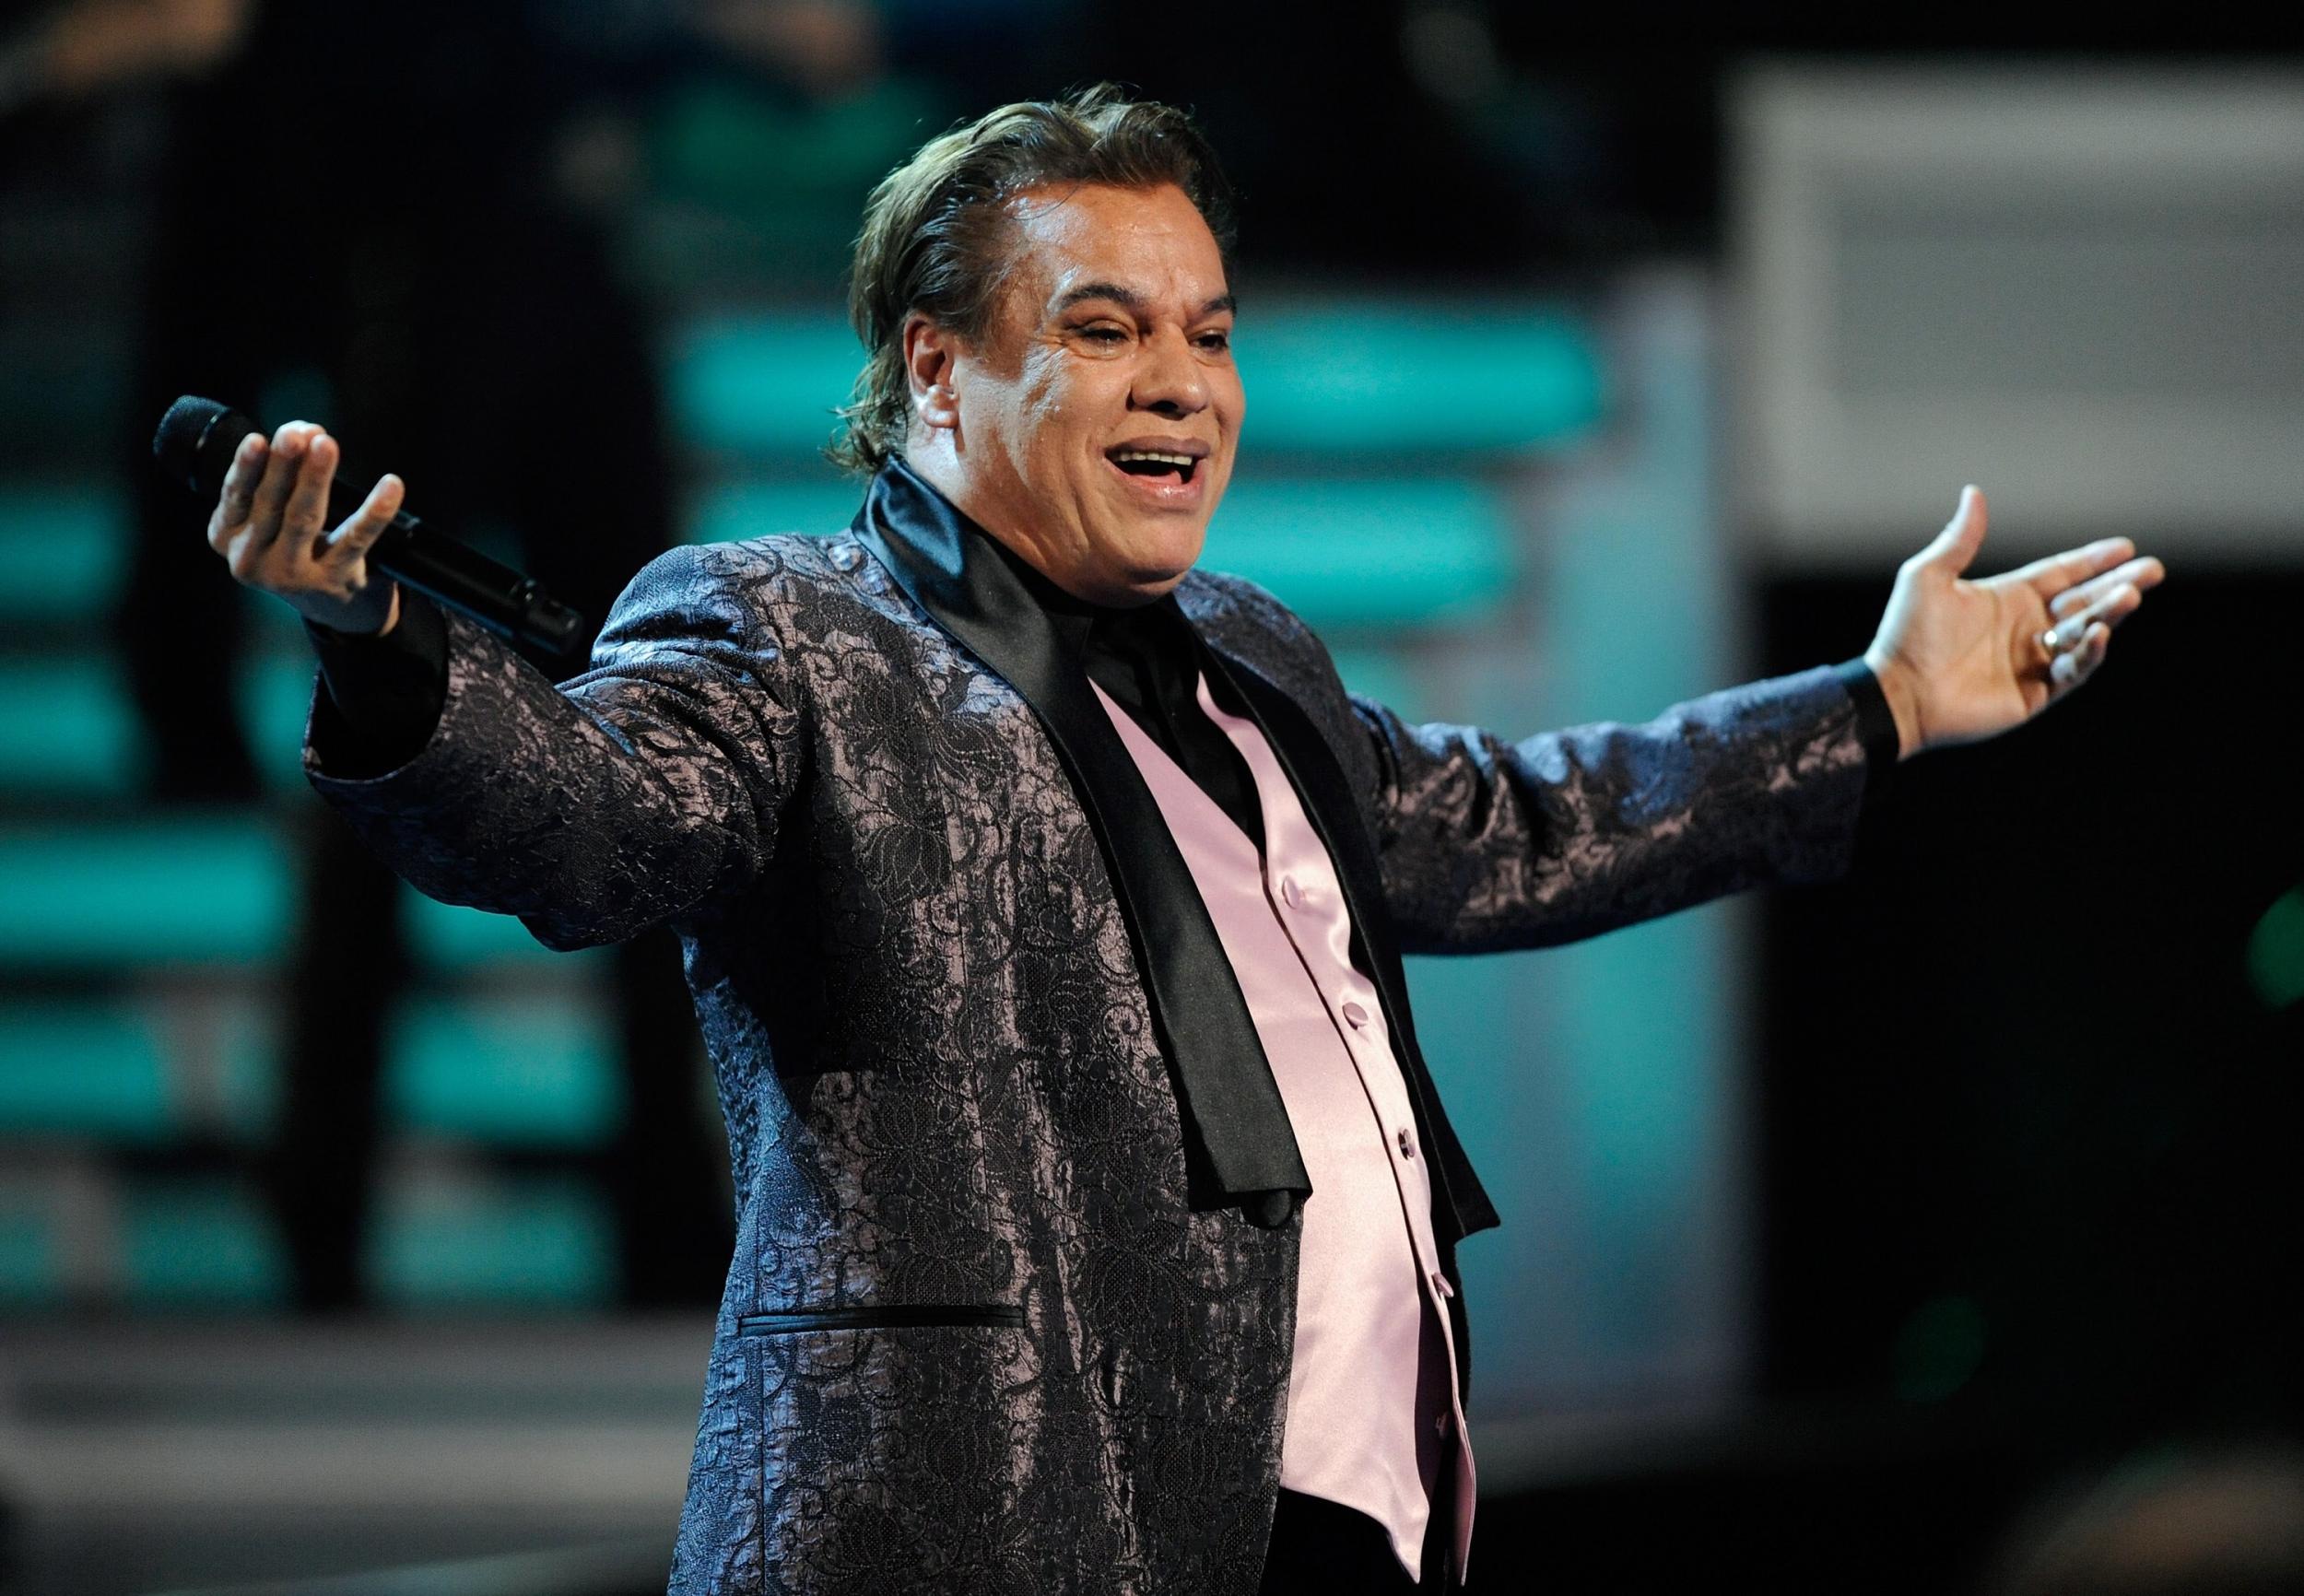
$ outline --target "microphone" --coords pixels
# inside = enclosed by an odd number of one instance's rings
[[[533,579],[429,526],[403,510],[377,537],[365,557],[377,569],[462,613],[498,637],[564,657],[573,653],[586,628],[582,616],[551,598]],[[159,468],[208,500],[217,497],[240,441],[250,433],[263,430],[244,415],[211,399],[189,395],[179,397],[161,418],[152,444]],[[338,476],[330,485],[326,520],[336,525],[355,512],[365,496]]]

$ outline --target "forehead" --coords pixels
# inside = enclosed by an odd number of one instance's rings
[[[1226,293],[1224,261],[1213,234],[1189,196],[1174,185],[1133,189],[1091,184],[1040,187],[1023,191],[1008,205],[1016,231],[1013,287],[1043,304],[1086,284],[1106,283],[1127,288],[1149,301],[1170,298],[1196,306]]]

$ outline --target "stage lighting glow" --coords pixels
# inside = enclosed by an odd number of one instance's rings
[[[2268,1009],[2282,1009],[2304,998],[2304,886],[2298,886],[2275,900],[2260,918],[2250,937],[2246,952],[2247,969],[2252,988]]]

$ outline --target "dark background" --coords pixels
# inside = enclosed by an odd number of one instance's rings
[[[1750,1377],[1717,1421],[1504,1484],[1483,1504],[1475,1589],[1538,1579],[1566,1590],[1686,1589],[1750,1576],[1776,1590],[1969,1590],[2027,1508],[2058,1488],[2231,1446],[2289,1446],[2304,1428],[2291,1285],[2300,1273],[2296,1162],[2304,1008],[2251,986],[2249,951],[2268,909],[2304,882],[2296,617],[2304,593],[2291,527],[2267,527],[2264,558],[2181,563],[2088,691],[2019,736],[1899,768],[1878,798],[1847,882],[1769,895],[1759,912],[1751,1039],[1757,1250]],[[1250,5],[1207,14],[1087,3],[944,7],[884,6],[872,63],[816,75],[685,36],[641,6],[598,11],[641,42],[578,41],[547,69],[512,51],[511,8],[347,8],[417,61],[435,54],[406,28],[471,29],[520,94],[471,100],[529,130],[601,114],[641,164],[601,212],[627,289],[662,318],[669,281],[693,304],[826,300],[864,185],[923,131],[1002,100],[1108,76],[1197,109],[1242,192],[1241,277],[1254,294],[1335,288],[1587,296],[1651,264],[1722,265],[1722,81],[1758,54],[1898,65],[1965,60],[2292,70],[2299,52],[2282,18],[1933,7],[1916,16],[1816,18],[1805,6],[1738,6],[1733,18],[1640,5],[1563,19],[1534,7]],[[12,282],[110,254],[66,233],[115,217],[129,245],[153,217],[233,180],[234,145],[212,143],[198,189],[166,188],[186,83],[163,76],[88,95],[0,95],[0,181],[15,206],[6,251]],[[132,446],[137,254],[124,246],[108,270],[48,272],[44,289],[76,331],[62,343],[25,332],[0,385],[0,459],[23,481],[112,473]],[[1889,574],[1797,570],[1756,552],[1736,573],[1754,660],[1771,673],[1846,656],[1875,625]],[[22,1303],[0,1331],[0,1370],[58,1367],[58,1345],[158,1320],[164,1349],[170,1305],[108,1300],[101,1292]],[[182,1527],[205,1561],[101,1547],[110,1531],[79,1524],[20,1537],[29,1580],[57,1544],[81,1548],[88,1590],[163,1589],[184,1567],[221,1578],[215,1528]],[[492,123],[398,126],[389,112],[314,143],[456,168]],[[699,119],[727,113],[747,127],[811,127],[817,141],[776,171],[696,157]],[[321,52],[304,115],[334,115],[325,86],[359,77],[362,60],[315,10],[300,46]],[[864,76],[888,96],[886,123],[838,145],[818,112]],[[122,1153],[130,1173],[238,1170],[240,1152],[205,1144]],[[8,642],[14,658],[69,651],[79,640],[30,620]],[[0,1533],[9,1485],[44,1467],[0,1431]],[[632,233],[631,218],[670,196],[698,230]],[[503,134],[527,203],[549,154]],[[554,1588],[619,1589],[610,1556]],[[17,6],[0,33],[26,39],[55,7]],[[51,978],[0,970],[9,994],[45,997]],[[0,1168],[48,1147],[30,1132],[0,1148]],[[28,799],[7,823],[50,825],[57,815]],[[510,1152],[506,1167],[565,1166],[558,1155]],[[501,193],[454,188],[476,215]],[[2145,525],[2069,529],[2150,539]],[[577,1173],[615,1180],[589,1153]]]

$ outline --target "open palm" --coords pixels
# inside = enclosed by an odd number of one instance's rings
[[[1876,636],[1865,656],[1896,712],[1904,754],[1990,737],[2021,723],[2080,685],[2101,665],[2112,628],[2135,611],[2166,573],[2158,558],[2136,557],[2128,538],[2103,539],[1990,579],[1965,579],[1986,534],[1987,508],[1981,492],[1970,485],[1944,532],[1901,567]]]

